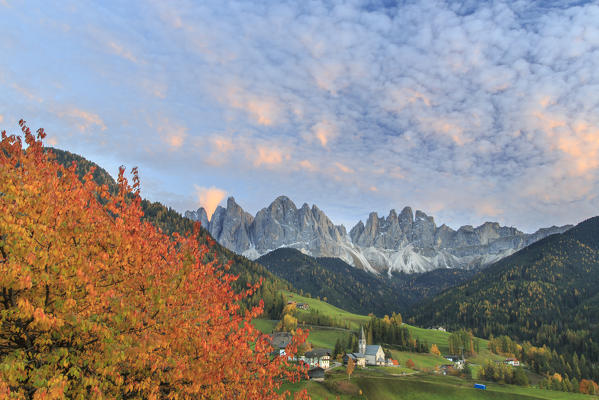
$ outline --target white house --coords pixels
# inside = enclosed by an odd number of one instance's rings
[[[507,358],[506,360],[505,358],[504,364],[506,364],[517,367],[518,366],[520,366],[520,363],[518,359],[514,358]]]
[[[319,348],[306,352],[303,359],[310,367],[320,367],[324,369],[328,369],[330,365],[330,360],[331,352],[329,349],[325,349]]]
[[[453,362],[454,368],[458,369],[459,370],[463,369],[465,364],[465,360],[460,356],[454,355],[448,355],[443,357],[448,360]]]

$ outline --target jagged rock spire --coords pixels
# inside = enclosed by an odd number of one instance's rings
[[[226,208],[218,206],[209,222],[204,208],[184,213],[186,217],[199,221],[219,243],[239,254],[255,259],[279,247],[292,247],[314,257],[337,257],[356,267],[373,273],[422,272],[440,268],[473,268],[493,263],[534,242],[554,233],[562,233],[571,226],[542,229],[533,234],[526,234],[512,227],[503,227],[496,223],[487,222],[477,227],[467,225],[455,230],[446,225],[436,226],[434,218],[419,210],[414,213],[410,207],[403,208],[400,214],[392,209],[387,217],[379,217],[376,212],[371,212],[365,223],[361,221],[347,233],[343,225],[336,225],[315,205],[304,204],[298,209],[291,199],[285,196],[279,196],[267,207],[259,211],[254,217],[243,210],[232,197],[228,199]]]

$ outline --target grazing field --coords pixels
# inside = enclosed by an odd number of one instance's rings
[[[408,359],[411,359],[415,364],[415,369],[427,369],[431,370],[438,366],[450,363],[449,361],[442,357],[438,356],[428,353],[422,353],[404,352],[393,350],[391,351],[393,358],[399,360],[401,366],[405,367]]]
[[[265,333],[270,334],[279,321],[277,320],[253,319],[255,320],[252,320],[252,324],[259,330],[263,333]]]
[[[474,382],[454,377],[420,374],[402,377],[386,376],[380,373],[380,369],[370,368],[363,370],[357,370],[349,382],[343,370],[339,369],[328,375],[325,383],[304,381],[299,383],[285,385],[285,389],[296,391],[305,388],[313,399],[335,399],[338,395],[340,399],[415,400],[425,399],[430,400],[477,400],[481,399],[508,400],[597,400],[599,397],[593,396],[522,387],[484,382],[487,386],[486,390],[473,389]]]
[[[368,316],[354,314],[336,307],[318,299],[310,298],[289,292],[283,292],[288,300],[308,304],[311,310],[315,310],[319,312],[323,315],[325,315],[343,322],[348,321],[350,322],[350,329],[359,329],[360,325],[364,325],[368,322],[369,318]],[[301,313],[307,313],[310,311],[298,310]]]
[[[345,339],[349,333],[349,331],[338,330],[334,329],[328,329],[325,327],[309,327],[310,332],[307,341],[312,343],[313,347],[318,348],[327,348],[333,350],[337,339]]]
[[[310,298],[286,291],[284,293],[288,300],[308,304],[312,310],[316,310],[322,314],[343,322],[349,321],[350,325],[350,329],[357,331],[361,325],[365,325],[370,319],[368,316],[355,314],[341,309],[318,299]],[[448,354],[449,350],[448,342],[450,333],[441,331],[434,329],[427,329],[404,324],[410,331],[412,337],[428,342],[429,346],[433,344],[437,345],[442,354]],[[488,341],[484,339],[479,339],[480,352],[484,355],[485,360],[490,352],[487,352]],[[298,310],[299,313],[306,313],[309,311]]]
[[[557,400],[566,399],[584,399],[591,400],[590,396],[530,388],[523,388],[511,385],[487,384],[487,390],[473,389],[473,382],[450,377],[422,376],[411,376],[402,378],[364,377],[356,378],[356,382],[367,398],[382,400],[402,399],[409,400],[418,400],[422,399],[433,400],[482,400],[487,399],[504,400],[526,400],[543,399],[548,400],[553,399]]]
[[[556,400],[599,400],[598,396],[592,396],[538,389],[533,387],[524,387],[484,382],[488,387],[485,391],[472,388],[476,381],[450,376],[445,376],[419,372],[433,370],[438,366],[450,363],[442,357],[426,353],[416,353],[391,350],[393,358],[400,360],[401,368],[385,367],[369,367],[365,369],[357,369],[348,381],[344,366],[327,371],[325,382],[304,381],[297,383],[284,385],[283,390],[297,391],[305,388],[313,399],[379,399],[476,400],[480,399],[513,400],[535,400],[539,399]],[[286,292],[287,299],[302,303],[307,303],[311,309],[344,322],[350,322],[351,329],[355,331],[368,322],[369,317],[350,313],[322,301]],[[337,328],[305,326],[311,330],[308,339],[315,347],[333,348],[337,338],[345,338],[349,331]],[[438,346],[443,355],[449,353],[448,342],[450,333],[406,325],[413,337]],[[488,351],[488,340],[479,339],[480,352],[468,360],[472,362],[473,374],[477,378],[480,365],[489,360],[499,361],[504,358]],[[253,323],[263,332],[270,333],[278,321],[256,319]],[[408,359],[414,360],[416,372],[405,367]],[[298,310],[300,313],[308,311]]]
[[[326,327],[307,326],[299,327],[303,329],[309,329],[310,332],[307,341],[312,343],[315,348],[326,348],[333,349],[337,339],[345,339],[350,332],[345,330]],[[254,319],[252,322],[257,329],[264,333],[269,334],[271,333],[279,321],[277,320]]]

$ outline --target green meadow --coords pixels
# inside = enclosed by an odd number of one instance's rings
[[[356,370],[349,381],[346,375],[342,369],[338,369],[327,375],[325,382],[303,381],[299,383],[285,385],[285,389],[290,390],[294,392],[305,388],[313,399],[336,399],[338,395],[340,399],[413,400],[477,400],[481,399],[508,400],[595,400],[599,397],[539,389],[531,387],[522,387],[484,382],[487,386],[486,391],[473,388],[475,382],[454,377],[423,374],[401,376],[396,376],[381,374],[379,368],[368,368],[363,370]]]
[[[347,379],[344,366],[328,371],[324,382],[306,381],[284,385],[282,389],[295,392],[305,388],[314,400],[328,399],[353,399],[460,400],[494,399],[499,400],[533,400],[537,399],[556,400],[580,399],[597,400],[599,396],[592,396],[539,389],[534,387],[524,387],[485,382],[487,390],[473,389],[480,366],[488,360],[498,361],[503,358],[488,351],[488,340],[479,339],[479,353],[469,359],[472,365],[474,380],[431,374],[437,366],[450,363],[445,358],[431,354],[407,352],[391,350],[393,358],[399,360],[401,367],[370,367],[363,369],[356,368],[351,380]],[[348,321],[352,330],[357,331],[360,326],[368,323],[369,317],[348,312],[320,300],[285,292],[287,299],[308,304],[310,308],[340,321]],[[337,328],[309,326],[310,332],[308,339],[315,347],[333,348],[337,339],[346,337],[349,331]],[[437,345],[442,354],[449,353],[448,340],[450,333],[406,325],[413,337]],[[257,319],[253,321],[254,325],[263,332],[270,333],[278,321]],[[408,358],[415,363],[414,371],[405,367]],[[301,313],[309,311],[297,310]]]

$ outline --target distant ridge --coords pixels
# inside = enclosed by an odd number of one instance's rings
[[[549,236],[523,249],[480,272],[470,280],[435,296],[409,312],[411,321],[420,325],[442,325],[450,329],[471,328],[475,335],[483,337],[507,335],[520,341],[530,340],[535,346],[545,344],[561,353],[583,355],[594,363],[599,361],[599,216],[582,222],[566,232]],[[592,376],[599,379],[599,364],[597,368]],[[582,376],[591,376],[589,372]]]
[[[366,315],[372,313],[381,317],[386,314],[390,315],[394,312],[405,312],[412,306],[423,299],[434,295],[449,287],[462,283],[474,275],[474,270],[450,269],[441,269],[419,274],[411,274],[397,273],[390,278],[366,272],[351,266],[338,258],[321,257],[314,258],[292,248],[279,248],[255,260],[266,267],[274,274],[289,282],[297,289],[310,294],[314,297],[326,298],[328,303],[352,312]]]

